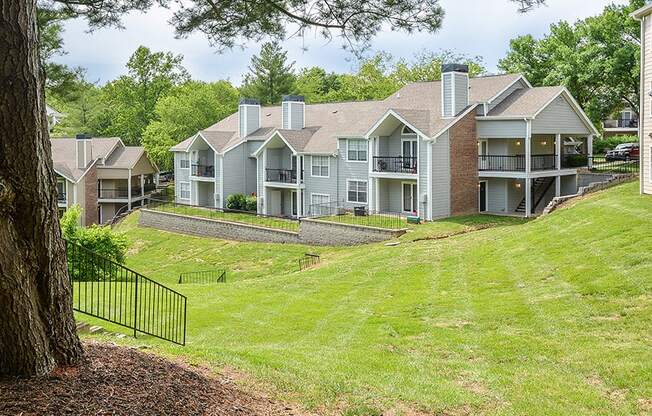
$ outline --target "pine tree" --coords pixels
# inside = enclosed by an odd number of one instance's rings
[[[277,44],[271,42],[263,44],[259,56],[253,56],[251,60],[251,64],[249,68],[250,73],[246,74],[241,91],[241,95],[251,98],[256,98],[260,100],[262,104],[275,104],[280,102],[283,94],[291,94],[295,88],[296,77],[293,70],[294,62],[288,64],[287,56],[287,52],[282,50]]]

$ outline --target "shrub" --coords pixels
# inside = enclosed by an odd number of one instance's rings
[[[128,244],[126,237],[123,234],[114,232],[110,227],[100,226],[95,224],[85,228],[80,226],[81,209],[77,204],[66,210],[60,221],[63,237],[71,243],[75,243],[91,251],[116,262],[122,264],[124,263]]]
[[[233,210],[246,210],[246,197],[242,194],[232,194],[227,197],[226,202],[226,208]]]
[[[597,155],[606,153],[607,150],[612,150],[618,145],[624,143],[638,143],[639,140],[637,136],[613,136],[611,137],[598,139],[593,142],[593,153]]]
[[[257,211],[257,201],[255,196],[246,196],[242,194],[232,194],[227,197],[226,202],[226,207],[227,209],[243,211]]]

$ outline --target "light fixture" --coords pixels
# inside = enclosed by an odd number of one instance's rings
[[[516,141],[516,146],[521,146],[521,141]]]
[[[519,189],[520,189],[522,185],[521,184],[520,182],[516,182],[515,185],[516,188]]]
[[[547,144],[547,141],[543,141],[540,143],[544,146],[548,145]]]

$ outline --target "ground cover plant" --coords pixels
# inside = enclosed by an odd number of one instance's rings
[[[147,276],[170,284],[188,296],[188,344],[183,348],[145,337],[120,340],[128,345],[146,345],[156,351],[220,368],[235,368],[278,397],[320,412],[357,415],[394,410],[397,414],[419,411],[440,414],[572,414],[576,415],[645,413],[652,411],[652,238],[649,232],[652,221],[652,198],[638,195],[638,184],[630,183],[583,198],[543,218],[527,222],[486,217],[435,222],[401,236],[398,247],[381,244],[340,248],[317,248],[323,262],[316,268],[297,273],[294,261],[308,250],[305,246],[240,243],[184,236],[138,227],[135,214],[120,225],[132,241],[126,264]],[[179,270],[191,270],[210,263],[238,271],[231,282],[218,285],[174,285]],[[440,240],[431,240],[460,230],[472,231]]]

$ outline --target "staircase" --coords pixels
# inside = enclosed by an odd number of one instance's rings
[[[548,191],[555,181],[555,177],[545,177],[543,178],[537,178],[532,181],[532,198],[533,202],[532,207],[532,213],[534,213],[536,208],[541,202]],[[525,196],[517,207],[515,212],[525,214],[526,210],[526,201]]]

